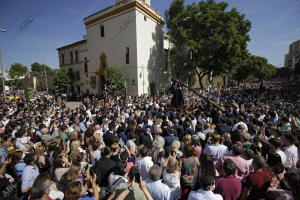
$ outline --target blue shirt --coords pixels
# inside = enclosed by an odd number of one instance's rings
[[[0,160],[1,165],[7,157],[8,155],[6,151],[4,149],[0,148],[1,162]]]
[[[16,163],[14,167],[15,167],[16,173],[19,178],[21,177],[24,169],[26,165],[22,159],[20,162]]]
[[[171,191],[169,187],[165,184],[162,183],[162,180],[154,181],[153,181],[148,178],[145,180],[147,188],[149,192],[153,199],[158,200],[172,200],[174,199],[172,195],[171,196]]]
[[[34,166],[34,167],[30,165],[28,165],[24,168],[21,179],[22,181],[21,188],[22,190],[27,188],[31,188],[33,184],[34,181],[39,174],[39,170],[37,166]]]

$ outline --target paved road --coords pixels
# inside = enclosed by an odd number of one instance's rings
[[[82,102],[67,102],[65,103],[68,108],[75,109],[79,107],[81,103]]]

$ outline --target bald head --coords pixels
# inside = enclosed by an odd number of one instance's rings
[[[95,126],[95,130],[100,130],[100,128],[101,128],[99,124]]]
[[[49,134],[48,133],[48,128],[45,127],[41,129],[42,136],[43,135]]]

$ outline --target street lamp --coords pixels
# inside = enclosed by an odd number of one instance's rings
[[[6,102],[6,99],[5,86],[4,73],[3,66],[1,52],[1,48],[0,51],[0,62],[2,74],[2,78],[3,92],[4,101]],[[0,29],[0,32],[6,32],[6,30],[4,29]]]
[[[45,55],[43,54],[40,55],[43,57],[44,73],[46,86],[47,93],[48,95],[48,87],[47,76],[46,72],[45,59]]]

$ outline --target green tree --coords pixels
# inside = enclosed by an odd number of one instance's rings
[[[9,70],[9,76],[14,79],[14,78],[18,78],[27,74],[28,70],[27,66],[25,66],[20,63],[16,63],[12,64]]]
[[[300,75],[300,59],[298,63],[296,63],[295,67],[294,71],[295,69],[295,74],[298,75]]]
[[[54,75],[54,70],[48,66],[43,64],[41,64],[37,62],[36,62],[32,64],[31,65],[31,70],[30,74],[33,76],[44,76],[45,74],[45,68],[46,70],[46,74],[49,75]]]
[[[23,84],[21,80],[20,79],[17,79],[13,80],[9,80],[5,82],[5,85],[10,87],[14,89],[23,89]]]
[[[270,79],[276,72],[276,68],[273,65],[269,64],[267,59],[263,57],[257,56],[252,56],[251,60],[252,70],[252,71],[251,75],[254,77],[259,79],[260,83],[260,86],[262,89],[263,85],[263,81],[266,80]]]
[[[234,8],[228,11],[228,4],[224,2],[217,3],[213,0],[202,1],[197,4],[194,3],[185,7],[185,0],[174,0],[171,4],[170,8],[166,12],[166,17],[168,33],[171,37],[176,48],[180,50],[185,48],[187,46],[189,49],[194,51],[194,59],[192,67],[197,74],[199,79],[199,83],[203,89],[202,80],[206,75],[211,76],[208,80],[212,80],[212,77],[219,75],[224,76],[231,73],[248,54],[247,47],[247,43],[250,39],[248,33],[251,27],[251,23],[249,20],[245,20],[245,15],[241,14]]]
[[[105,84],[106,84],[108,89],[113,93],[116,91],[125,89],[125,80],[121,71],[118,67],[114,66],[110,67],[108,67],[106,71],[104,76]]]
[[[253,62],[254,56],[252,56],[250,55],[247,59],[243,60],[234,71],[233,74],[234,79],[240,83],[240,82],[248,79],[251,75],[254,69],[253,64]]]
[[[56,96],[61,96],[59,95],[65,92],[69,89],[71,82],[70,78],[66,70],[62,68],[61,68],[54,71],[54,84]]]

